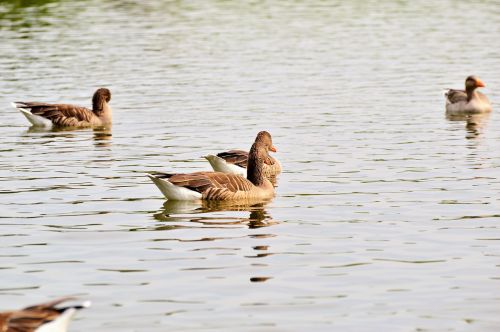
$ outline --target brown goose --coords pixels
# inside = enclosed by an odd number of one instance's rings
[[[268,151],[276,150],[272,144],[272,140],[271,135],[267,132],[260,132],[250,150],[248,158],[248,163],[247,178],[240,175],[231,174],[227,174],[219,172],[199,172],[187,174],[175,174],[171,173],[147,174],[157,186],[167,199],[174,200],[217,200],[221,201],[232,200],[263,199],[274,197],[274,187],[270,181],[264,176],[263,168],[265,160],[269,159]]]
[[[475,90],[479,87],[485,87],[485,85],[477,76],[470,76],[466,78],[465,85],[465,90],[458,90],[450,89],[445,93],[446,99],[446,112],[450,114],[476,113],[491,112],[491,104],[487,97],[480,92]]]
[[[58,307],[58,305],[74,298],[63,298],[45,303],[35,305],[16,311],[0,312],[0,332],[66,332],[71,319],[77,310],[91,306],[89,300],[80,305]]]
[[[218,172],[237,174],[245,176],[247,171],[248,153],[247,151],[239,150],[229,150],[231,151],[222,152],[215,155],[208,155],[203,157],[208,160],[214,170]],[[266,177],[271,177],[281,173],[282,170],[280,162],[275,158],[269,156],[264,162],[263,170]]]
[[[94,93],[92,100],[92,109],[69,104],[52,104],[36,102],[16,102],[11,104],[16,108],[24,115],[32,125],[37,126],[50,127],[54,126],[63,127],[82,127],[101,126],[111,124],[112,120],[112,110],[108,104],[111,98],[111,93],[109,89],[101,88]]]

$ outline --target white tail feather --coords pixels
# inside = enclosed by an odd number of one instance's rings
[[[70,307],[68,308],[60,315],[54,320],[44,324],[34,331],[36,332],[67,332],[68,327],[71,320],[79,309],[86,308],[90,307],[91,303],[90,301],[84,301],[80,306]]]
[[[191,200],[198,200],[202,198],[202,196],[200,193],[183,187],[177,186],[169,182],[168,180],[155,177],[154,175],[148,174],[147,175],[155,184],[160,190],[167,199],[172,200],[178,200],[182,201]]]
[[[40,116],[31,113],[30,110],[18,107],[17,109],[22,113],[33,126],[42,127],[50,127],[53,125],[51,121],[50,120]]]
[[[234,174],[241,175],[245,177],[246,175],[246,169],[242,167],[233,164],[227,163],[224,159],[217,156],[212,155],[208,155],[203,157],[208,160],[208,161],[211,165],[214,171],[226,173],[230,174]]]
[[[75,314],[77,310],[74,308],[70,308],[66,310],[59,316],[54,320],[48,323],[44,324],[34,331],[37,332],[66,332],[68,328],[70,321]]]

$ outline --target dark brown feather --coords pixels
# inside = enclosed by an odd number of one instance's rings
[[[161,177],[167,177],[169,182],[177,186],[180,186],[203,194],[208,190],[207,195],[213,195],[217,192],[227,191],[231,193],[234,193],[238,191],[250,191],[253,186],[251,182],[241,176],[233,174],[227,174],[219,172],[195,172],[197,173],[181,174],[167,174],[162,175]]]
[[[245,168],[247,167],[248,157],[248,152],[241,150],[230,150],[230,151],[218,153],[217,156],[223,159],[228,163],[236,165]]]
[[[18,311],[13,311],[0,313],[0,332],[33,332],[42,325],[55,319],[63,312],[67,309],[67,307],[61,308],[56,308],[57,305],[61,303],[73,299],[67,297],[52,301],[31,306]]]
[[[15,312],[8,319],[6,332],[32,332],[44,324],[49,322],[57,318],[61,314],[57,311],[48,309],[46,310],[23,310]]]
[[[446,95],[449,102],[453,104],[459,102],[463,101],[467,101],[467,95],[465,91],[461,90],[450,89],[447,93]]]
[[[230,151],[218,153],[217,156],[225,160],[227,163],[232,164],[239,166],[243,168],[247,168],[248,162],[248,152],[241,150],[230,150]],[[277,161],[271,156],[269,155],[263,160],[265,164],[270,165],[274,165]]]

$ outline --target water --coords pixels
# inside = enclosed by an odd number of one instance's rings
[[[496,1],[362,2],[331,3],[319,1],[273,2],[18,1],[0,3],[0,129],[0,276],[0,309],[11,309],[71,293],[93,301],[93,307],[78,314],[70,331],[299,331],[308,330],[369,331],[491,331],[500,328],[500,199],[500,123],[497,104],[500,97],[500,6]],[[144,172],[170,170],[186,172],[210,169],[200,156],[233,148],[248,149],[259,130],[270,130],[283,167],[274,201],[250,206],[167,204]],[[115,122],[111,130],[36,131],[28,129],[27,121],[8,105],[14,100],[63,101],[89,106],[92,93],[99,87],[111,88]],[[492,116],[469,119],[445,119],[442,89],[451,87],[460,88],[468,74],[477,74],[487,85],[484,91],[494,103]]]

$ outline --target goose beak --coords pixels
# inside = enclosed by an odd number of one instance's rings
[[[476,79],[476,87],[485,87],[485,85],[480,79]]]
[[[277,152],[277,149],[273,146],[272,146],[268,149],[273,152]]]

